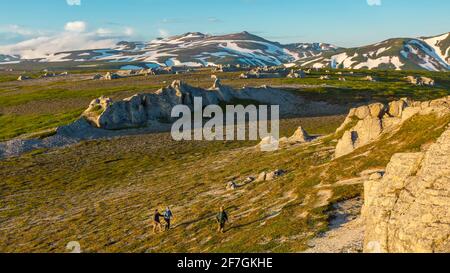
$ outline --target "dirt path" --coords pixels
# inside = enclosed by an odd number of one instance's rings
[[[308,243],[311,248],[304,252],[306,253],[358,253],[362,252],[365,229],[363,222],[360,216],[360,213],[362,205],[362,199],[356,198],[333,205],[333,211],[331,212],[330,231],[312,240]]]

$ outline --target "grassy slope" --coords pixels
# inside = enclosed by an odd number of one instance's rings
[[[73,240],[79,240],[84,251],[103,252],[267,252],[291,252],[304,250],[308,238],[327,229],[327,203],[320,204],[317,197],[318,187],[331,190],[333,202],[362,194],[361,185],[336,187],[332,186],[337,180],[354,177],[358,172],[374,167],[384,167],[395,152],[417,151],[422,145],[434,140],[441,134],[450,117],[438,119],[434,116],[414,117],[394,135],[387,135],[380,141],[362,148],[345,157],[331,162],[336,135],[317,145],[295,146],[272,153],[262,153],[246,147],[255,143],[225,142],[198,142],[178,143],[171,141],[166,134],[127,137],[108,141],[95,141],[48,153],[37,152],[15,159],[0,162],[0,189],[3,201],[0,216],[3,235],[0,240],[0,251],[44,251],[63,252],[66,243]],[[288,170],[287,175],[275,181],[250,184],[231,192],[225,191],[225,183],[234,177],[242,178],[278,168]],[[162,209],[165,205],[171,205],[175,214],[175,228],[167,234],[153,235],[150,231],[150,217],[155,207]],[[338,126],[338,121],[302,119],[283,123],[284,132],[291,133],[300,123],[313,132],[328,131]],[[224,236],[215,233],[214,213],[221,204],[227,205],[233,224]]]

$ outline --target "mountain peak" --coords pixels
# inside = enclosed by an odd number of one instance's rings
[[[198,36],[203,37],[207,36],[206,34],[199,32],[188,32],[182,35],[182,36],[186,37],[193,36]]]

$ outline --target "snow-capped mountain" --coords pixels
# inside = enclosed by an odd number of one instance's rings
[[[60,52],[49,54],[37,59],[23,59],[16,55],[0,55],[0,64],[29,63],[67,63],[73,66],[78,66],[82,64],[94,64],[98,65],[114,63],[118,65],[123,64],[137,64],[150,67],[157,66],[187,66],[194,67],[225,64],[239,64],[255,66],[292,64],[296,64],[304,67],[313,67],[322,68],[326,67],[339,68],[372,69],[391,69],[404,70],[424,69],[434,71],[450,70],[450,33],[432,37],[412,38],[399,38],[391,39],[372,45],[355,48],[342,48],[328,43],[300,43],[284,45],[277,42],[273,42],[247,32],[226,35],[214,36],[196,32],[165,38],[161,38],[148,42],[119,42],[115,47],[109,48]]]
[[[345,49],[337,49],[336,52],[326,52],[319,55],[303,59],[298,62],[301,66],[321,68],[325,67],[340,68],[367,69],[384,69],[407,70],[416,70],[443,71],[450,70],[450,33],[431,37],[413,38],[401,38],[391,39],[372,45],[355,48]]]
[[[15,63],[19,61],[20,61],[20,56],[6,55],[0,54],[0,63]]]

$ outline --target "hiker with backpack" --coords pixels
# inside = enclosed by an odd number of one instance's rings
[[[229,220],[228,221],[228,216],[226,212],[224,207],[223,206],[220,208],[220,212],[218,214],[217,213],[216,220],[218,224],[218,232],[223,233],[225,232],[225,225]]]
[[[158,209],[156,209],[154,214],[153,221],[153,231],[156,235],[158,233],[157,230],[158,228],[160,233],[162,230],[162,225],[160,219],[163,215],[159,213]]]
[[[164,213],[164,219],[166,223],[165,228],[166,231],[170,230],[171,222],[172,217],[173,219],[173,214],[170,209],[170,207],[167,207]]]

